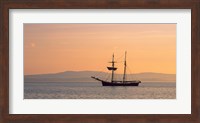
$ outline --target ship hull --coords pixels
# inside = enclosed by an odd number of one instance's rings
[[[138,84],[142,82],[136,82],[122,83],[118,83],[112,82],[114,83],[103,81],[102,82],[102,86],[137,86],[140,85]]]

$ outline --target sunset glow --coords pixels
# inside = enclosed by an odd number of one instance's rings
[[[122,70],[123,64],[124,52],[127,51],[127,63],[128,67],[132,73],[152,72],[163,73],[176,74],[176,24],[24,24],[24,71],[25,75],[31,74],[35,74],[54,73],[66,71],[83,71],[87,70],[92,71],[102,71],[107,72],[106,67],[111,65],[107,62],[111,61],[112,56],[113,52],[117,61],[116,66],[120,68],[116,73],[123,73],[123,68]]]

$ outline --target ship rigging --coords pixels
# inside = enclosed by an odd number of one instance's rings
[[[108,63],[111,63],[112,65],[111,67],[107,67],[108,70],[111,71],[111,80],[110,82],[106,80],[103,80],[97,77],[93,76],[90,77],[96,80],[101,82],[102,84],[102,86],[137,86],[142,82],[139,80],[131,80],[127,81],[126,78],[126,73],[127,63],[126,58],[127,52],[125,52],[124,65],[123,77],[121,81],[119,80],[114,80],[115,72],[117,69],[117,67],[115,67],[116,60],[115,62],[114,57],[114,53],[112,56],[112,61]]]

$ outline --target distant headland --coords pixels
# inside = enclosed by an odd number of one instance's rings
[[[109,73],[97,71],[63,71],[65,72],[53,73],[44,74],[26,75],[24,77],[24,82],[95,82],[94,80],[90,78],[93,75],[97,75],[97,74],[101,77],[109,76]],[[176,74],[169,74],[161,73],[147,72],[143,72],[145,73],[140,73],[130,74],[131,78],[138,79],[142,81],[143,82],[176,82]],[[118,77],[122,77],[122,74],[117,74]]]

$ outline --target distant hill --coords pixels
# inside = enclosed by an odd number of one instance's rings
[[[92,79],[91,76],[96,76],[102,79],[107,80],[105,79],[110,80],[110,78],[111,74],[105,72],[91,71],[67,71],[63,72],[50,74],[45,74],[29,75],[25,75],[24,77],[24,81],[27,82],[94,82],[96,81]],[[129,80],[133,79],[137,80],[141,80],[143,82],[175,82],[176,80],[176,75],[174,74],[169,74],[157,73],[147,72],[145,73],[131,74],[127,74],[127,79]],[[122,79],[122,75],[120,74],[116,74],[115,79]]]

